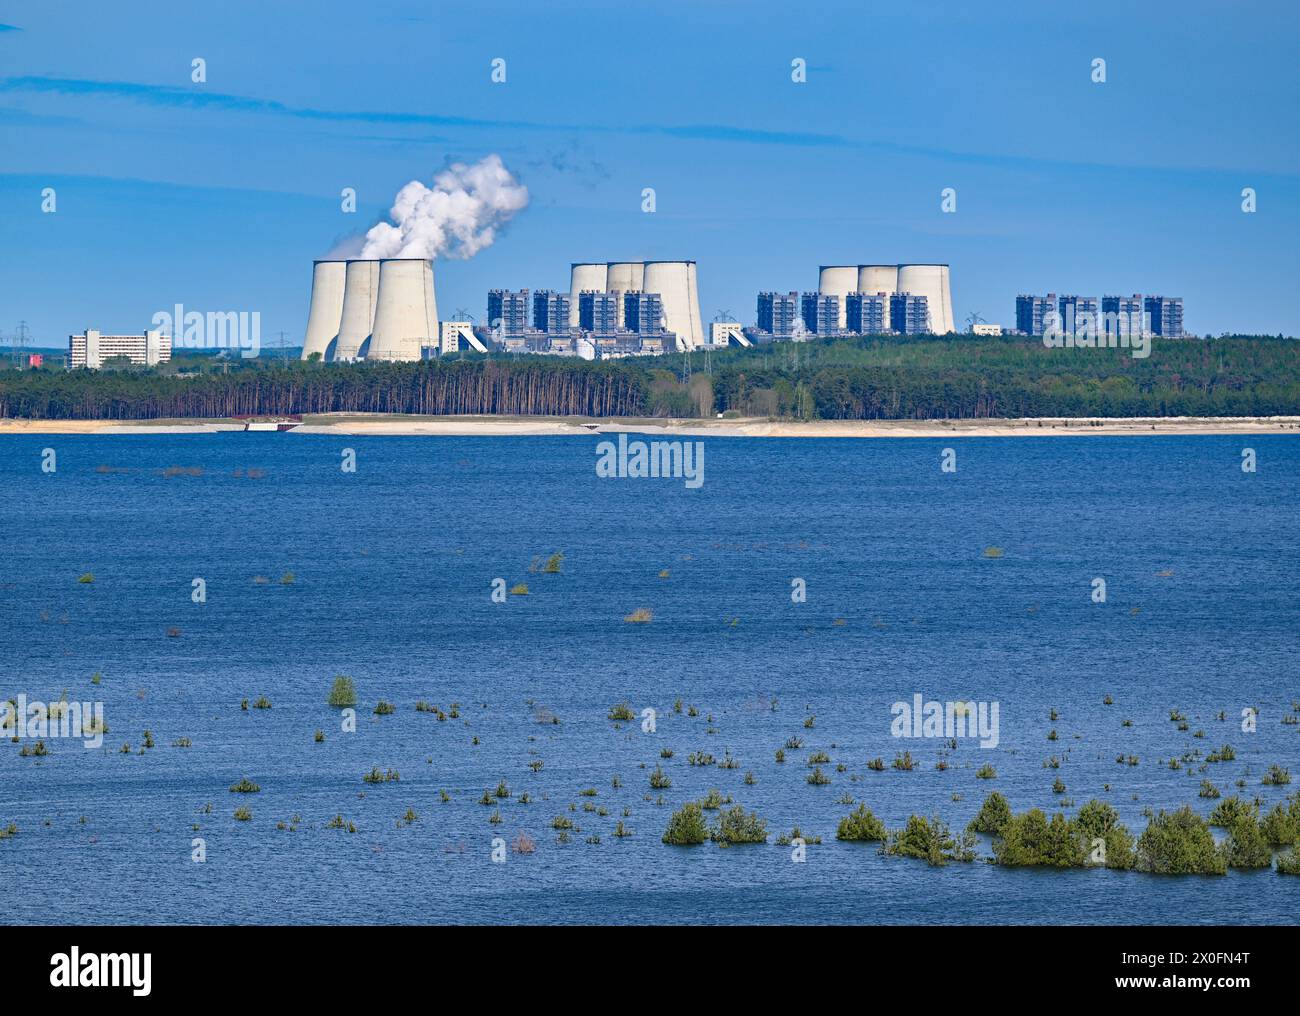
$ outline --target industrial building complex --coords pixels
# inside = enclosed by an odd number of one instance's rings
[[[302,359],[330,362],[397,362],[449,356],[467,351],[541,354],[603,359],[853,335],[945,335],[955,333],[948,264],[871,264],[820,266],[816,292],[759,292],[754,326],[716,317],[706,337],[701,316],[695,261],[576,262],[570,265],[569,290],[491,289],[487,296],[486,321],[438,319],[432,260],[415,258],[327,259],[315,261]],[[1148,295],[1094,297],[1050,294],[1016,296],[1014,333],[1034,337],[1058,334],[1178,337],[1184,335],[1182,298]],[[171,359],[173,338],[158,329],[141,335],[105,335],[91,330],[69,337],[68,367],[98,369],[108,363],[154,366]],[[1003,335],[1003,328],[971,314],[967,331],[980,336]]]
[[[1016,332],[1038,338],[1053,332],[1123,337],[1138,335],[1171,338],[1183,336],[1183,299],[1178,297],[1132,295],[1128,296],[1103,296],[1100,302],[1095,297],[1049,294],[1043,296],[1023,294],[1016,297]]]
[[[791,293],[762,292],[758,295],[756,327],[752,334],[757,343],[851,334],[947,334],[954,331],[948,264],[900,264],[894,265],[821,266],[817,292]]]

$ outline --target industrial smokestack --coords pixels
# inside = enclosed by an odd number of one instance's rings
[[[930,330],[935,334],[945,334],[954,332],[950,288],[949,266],[945,264],[905,264],[898,266],[898,277],[897,292],[907,292],[916,295],[923,295],[927,298],[930,320]]]
[[[380,261],[372,260],[351,260],[346,263],[343,301],[339,331],[332,360],[349,360],[365,355],[363,350],[373,330],[375,314]]]
[[[329,359],[333,351],[330,347],[335,341],[339,333],[344,297],[346,262],[339,260],[319,260],[314,262],[311,300],[301,359],[306,360],[313,354],[319,354],[322,360]]]
[[[366,356],[366,360],[413,361],[421,359],[421,346],[435,346],[438,326],[432,267],[430,261],[422,259],[389,259],[379,263],[378,288],[372,333]]]
[[[579,300],[581,292],[593,290],[605,292],[607,288],[608,268],[607,263],[573,263],[571,267],[570,318],[570,328],[577,328],[579,320]]]
[[[858,283],[859,270],[856,266],[821,266],[819,273],[819,283],[818,292],[822,295],[833,295],[839,297],[838,314],[838,327],[842,330],[846,327],[847,295],[855,291]]]
[[[666,328],[676,334],[679,349],[693,349],[705,342],[699,307],[696,265],[695,261],[654,261],[645,263],[642,290],[648,293],[659,293],[662,302]]]

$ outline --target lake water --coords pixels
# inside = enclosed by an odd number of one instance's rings
[[[1016,810],[1108,799],[1137,836],[1147,808],[1213,805],[1196,795],[1202,778],[1273,804],[1297,789],[1259,784],[1274,762],[1300,775],[1300,728],[1280,722],[1300,694],[1297,647],[1300,630],[1300,441],[1289,436],[841,440],[706,439],[705,482],[596,477],[596,438],[362,438],[236,433],[140,436],[25,436],[0,439],[0,698],[101,701],[109,732],[99,750],[52,738],[48,757],[19,757],[20,745],[0,740],[0,821],[21,831],[0,843],[1,922],[419,922],[1292,923],[1300,909],[1300,880],[1266,872],[1167,878],[1102,870],[1008,870],[982,863],[934,867],[833,840],[846,793],[896,827],[915,811],[964,827],[990,789],[1002,790]],[[799,864],[786,846],[669,848],[659,841],[673,808],[716,787],[767,820],[770,832],[822,836]],[[999,703],[998,747],[963,739],[936,770],[946,740],[892,737],[892,703],[924,699]],[[334,674],[352,675],[361,700],[353,733],[326,701]],[[1168,758],[1229,743],[1237,757],[1201,773],[1169,769]],[[606,718],[613,704],[656,709],[656,731]],[[522,832],[537,849],[493,864],[493,838],[513,843]],[[908,750],[917,769],[868,771],[867,761]],[[809,786],[807,756],[826,751],[829,786]],[[696,751],[736,758],[738,769],[687,765]],[[659,804],[647,776],[660,762],[672,781]],[[582,828],[562,844],[550,823],[562,814]],[[565,555],[558,575],[529,570],[555,551]],[[477,803],[503,780],[513,795],[495,807]],[[372,767],[400,771],[400,782],[363,783]],[[492,602],[494,578],[530,591]],[[461,712],[457,720],[415,710],[418,700]],[[778,765],[773,754],[793,735],[806,743]],[[1241,732],[1244,708],[1260,708],[1258,731]],[[1241,471],[1243,445],[1256,449],[1258,472]],[[942,448],[956,449],[957,472],[940,471]],[[356,450],[356,473],[341,471],[342,449]],[[42,449],[55,449],[58,470],[42,472]],[[1095,577],[1107,581],[1106,603],[1091,601]],[[624,622],[637,607],[653,612],[650,624]],[[795,578],[806,581],[807,602],[791,602]],[[206,603],[192,602],[193,579],[205,580]],[[229,792],[245,776],[261,793]],[[337,814],[357,832],[324,827]],[[273,708],[241,710],[264,695]],[[611,835],[620,817],[634,836]]]

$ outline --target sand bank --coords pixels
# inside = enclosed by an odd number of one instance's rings
[[[542,417],[470,416],[443,417],[372,414],[311,415],[289,433],[370,436],[497,436],[584,435],[629,432],[678,436],[883,438],[888,437],[981,437],[1181,434],[1262,434],[1300,432],[1300,417],[1234,418],[1117,418],[920,421],[777,421],[761,418],[724,420],[606,419]],[[243,430],[243,422],[214,420],[104,421],[50,421],[0,420],[0,434],[120,434],[209,433]]]

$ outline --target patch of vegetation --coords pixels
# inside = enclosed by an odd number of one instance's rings
[[[746,812],[743,806],[737,805],[719,813],[710,835],[713,842],[728,846],[740,844],[765,843],[768,838],[766,822],[753,813]]]
[[[973,832],[990,834],[996,836],[1000,835],[1007,824],[1013,817],[1009,802],[1000,792],[994,791],[986,797],[979,811],[968,827]]]
[[[261,791],[260,786],[247,778],[243,778],[238,782],[230,787],[230,792],[243,793],[256,793]]]
[[[902,830],[893,831],[883,849],[887,855],[914,858],[924,860],[932,866],[941,866],[951,861],[968,862],[974,860],[973,835],[965,832],[960,838],[954,837],[947,824],[937,816],[927,818],[913,814]]]
[[[1208,824],[1187,805],[1174,812],[1161,811],[1152,818],[1137,843],[1135,866],[1138,870],[1158,874],[1226,874],[1227,864],[1224,854],[1216,845]]]
[[[1255,817],[1257,810],[1255,805],[1242,799],[1237,794],[1220,801],[1212,811],[1208,821],[1209,825],[1230,828],[1240,817]]]
[[[335,676],[328,700],[328,705],[338,708],[356,707],[358,701],[353,680],[350,676],[339,675]]]
[[[1272,851],[1254,815],[1238,817],[1230,828],[1228,837],[1222,845],[1228,866],[1232,868],[1250,870],[1270,867],[1272,863]]]
[[[666,844],[680,846],[690,846],[704,844],[709,838],[710,832],[704,818],[700,804],[696,802],[688,802],[672,814],[661,840]]]
[[[612,721],[625,722],[631,722],[635,720],[636,716],[629,703],[625,702],[621,702],[611,707],[608,713],[608,719]]]
[[[884,842],[888,837],[888,831],[882,821],[864,804],[860,804],[855,810],[840,820],[836,834],[836,840],[862,842]]]
[[[1291,776],[1288,770],[1274,763],[1266,773],[1261,782],[1265,785],[1274,785],[1279,786],[1291,783]]]

